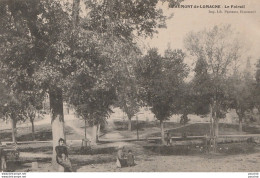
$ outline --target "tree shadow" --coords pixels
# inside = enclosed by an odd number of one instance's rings
[[[39,153],[46,153],[44,154],[48,153],[52,153],[52,151],[53,147],[51,146],[45,146],[43,147],[38,147],[34,148],[30,147],[20,148],[17,149],[21,152]]]
[[[4,133],[2,130],[0,133],[0,140],[3,141],[11,141],[12,139],[11,140],[12,136],[12,133],[5,130]]]
[[[84,166],[94,164],[113,163],[111,162],[116,163],[116,158],[114,157],[105,158],[99,157],[98,159],[94,158],[95,159],[81,160],[72,160],[72,165],[75,170],[77,170]]]
[[[158,145],[154,145],[152,146],[143,146],[144,148],[145,149],[150,151],[159,155],[165,155],[163,156],[170,155],[190,155],[192,150],[191,150],[189,146],[170,146]]]
[[[158,123],[154,121],[138,121],[138,122],[135,120],[133,120],[131,121],[132,125],[132,130],[136,130],[137,128],[141,131],[145,129],[146,128],[159,127],[159,123]],[[115,126],[116,126],[115,130],[119,131],[123,131],[127,130],[128,126],[128,122],[126,121],[114,121]]]
[[[50,131],[40,131],[42,132],[37,132],[33,135],[35,135],[35,141],[48,141],[52,140],[52,132]],[[17,137],[17,141],[28,141],[32,140],[32,134],[30,133],[22,135],[21,135]]]
[[[87,149],[83,150],[85,149],[81,147],[75,147],[70,149],[70,154],[77,155],[91,155],[106,154],[111,154],[115,152],[116,152],[116,147],[110,147],[94,148]]]

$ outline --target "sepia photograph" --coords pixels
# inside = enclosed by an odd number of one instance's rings
[[[56,172],[60,173],[69,172],[76,176],[81,173],[95,172],[124,173],[140,172],[153,173],[246,173],[244,177],[259,178],[260,162],[260,0],[0,0],[0,164],[1,178],[26,178],[26,173]]]

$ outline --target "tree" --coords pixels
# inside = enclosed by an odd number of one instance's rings
[[[212,85],[211,82],[212,82],[207,68],[208,68],[206,61],[202,58],[199,58],[196,62],[195,68],[194,69],[194,73],[195,71],[194,77],[191,82],[192,87],[191,87],[194,92],[194,96],[196,101],[196,103],[194,106],[194,112],[199,115],[204,115],[209,113],[209,107],[212,90],[211,85]]]
[[[258,59],[258,62],[256,68],[257,66],[256,76],[255,74],[256,83],[255,87],[253,88],[255,88],[254,93],[253,91],[255,102],[255,106],[257,107],[259,114],[260,112],[260,93],[259,95],[260,91],[260,59]]]
[[[71,82],[69,86],[68,91],[70,91],[66,97],[67,101],[74,106],[76,111],[79,116],[85,120],[85,138],[86,136],[86,125],[87,123],[93,127],[92,139],[92,143],[95,144],[98,139],[98,132],[100,128],[100,124],[104,124],[105,120],[113,110],[109,109],[114,102],[115,98],[115,87],[113,86],[113,82],[109,82],[108,80],[102,80],[105,79],[101,76],[105,76],[103,67],[108,67],[102,57],[97,55],[92,58],[89,58],[88,63],[88,68],[83,69],[76,72],[72,78],[71,76]],[[98,75],[93,75],[92,72],[96,73]]]
[[[140,103],[138,97],[137,79],[134,71],[137,62],[137,58],[140,57],[140,52],[136,52],[135,50],[131,48],[126,48],[129,49],[122,53],[122,58],[117,74],[119,81],[117,87],[117,99],[115,105],[119,107],[126,114],[128,118],[128,130],[131,131],[132,129],[132,124],[131,122],[132,118],[139,110]]]
[[[50,100],[51,118],[53,138],[53,164],[55,164],[55,147],[58,143],[58,138],[65,138],[63,107],[63,99],[67,78],[69,77],[82,66],[81,62],[83,58],[87,61],[87,58],[78,55],[79,48],[83,41],[93,37],[101,44],[109,45],[109,43],[115,41],[114,37],[131,44],[136,31],[138,35],[150,36],[156,32],[156,27],[164,27],[166,18],[163,14],[162,10],[156,7],[158,0],[140,1],[119,1],[115,0],[111,1],[85,1],[88,14],[85,18],[79,16],[79,7],[80,1],[76,0],[72,3],[66,3],[54,0],[54,1],[37,0],[33,1],[28,0],[22,1],[13,0],[11,1],[1,1],[0,7],[1,19],[0,25],[1,29],[0,41],[1,47],[1,66],[3,65],[7,72],[9,81],[9,85],[13,91],[20,89],[27,90],[26,86],[26,82],[33,82],[45,92],[48,92]],[[104,49],[103,53],[117,53],[113,50]],[[172,1],[172,5],[177,1]],[[102,40],[108,38],[110,40]]]
[[[39,112],[43,107],[42,103],[44,99],[44,93],[41,92],[41,90],[38,90],[37,87],[33,87],[31,88],[35,90],[27,91],[26,93],[20,92],[22,93],[19,93],[20,98],[24,108],[24,117],[30,121],[31,122],[32,132],[32,140],[35,140],[35,131],[34,122],[37,116],[37,112],[39,117]]]
[[[49,92],[52,117],[53,137],[54,148],[58,144],[58,140],[60,137],[64,138],[64,124],[62,102],[62,91],[61,87],[62,83],[62,77],[67,75],[70,70],[67,67],[69,66],[67,60],[63,60],[64,50],[68,46],[64,45],[64,41],[68,40],[68,36],[69,22],[68,14],[64,11],[59,3],[55,1],[49,2],[37,0],[32,2],[28,1],[1,1],[1,17],[3,17],[1,21],[1,29],[3,29],[1,36],[1,67],[6,71],[8,84],[13,91],[19,93],[19,91],[30,91],[30,87],[32,83],[39,87],[44,92]],[[53,160],[55,160],[55,150],[53,155]]]
[[[17,132],[16,125],[19,120],[25,120],[24,115],[24,109],[23,104],[19,101],[14,93],[7,90],[7,88],[4,83],[0,82],[1,96],[1,100],[0,107],[1,113],[7,120],[8,118],[11,120],[12,136],[12,142],[15,143],[16,143]]]
[[[194,101],[193,109],[195,114],[200,115],[205,115],[209,113],[210,113],[210,135],[213,136],[214,134],[213,132],[214,128],[213,124],[211,101],[213,91],[213,88],[211,88],[212,84],[212,81],[210,75],[208,71],[208,65],[205,59],[201,57],[197,59],[194,71],[195,72],[194,77],[191,82],[191,87],[193,91]]]
[[[213,137],[218,136],[218,123],[220,118],[224,118],[228,107],[227,90],[226,86],[227,78],[232,62],[237,60],[240,56],[241,43],[237,39],[237,34],[233,32],[230,25],[224,25],[222,26],[215,26],[211,29],[198,32],[192,32],[188,34],[184,41],[186,49],[190,52],[190,54],[196,58],[196,60],[201,60],[204,64],[207,74],[204,76],[208,78],[205,82],[202,82],[206,84],[206,90],[203,90],[203,95],[200,96],[206,95],[210,97],[210,117],[212,117],[214,122],[214,128]],[[209,101],[207,98],[207,102]]]
[[[123,80],[124,83],[122,87],[118,92],[117,96],[117,104],[123,112],[125,112],[128,118],[128,131],[132,131],[132,125],[131,121],[133,116],[139,111],[139,105],[137,99],[136,85],[132,82],[128,80]]]
[[[244,75],[242,75],[237,72],[229,79],[229,91],[231,103],[231,108],[235,109],[239,119],[239,131],[242,132],[242,122],[245,118],[245,112],[250,110],[253,109],[254,105],[254,99],[252,94],[253,92],[254,81],[252,80],[253,78],[250,79],[247,73],[244,73]]]
[[[151,111],[155,114],[156,118],[160,121],[161,131],[162,143],[164,143],[164,131],[163,122],[169,118],[172,114],[178,112],[178,106],[180,98],[180,87],[183,83],[183,79],[187,76],[188,72],[186,64],[183,63],[184,57],[184,53],[180,50],[173,50],[169,49],[165,51],[164,57],[160,56],[157,51],[157,49],[150,49],[147,53],[139,62],[139,64],[136,69],[140,96],[145,103],[150,107],[151,107]]]
[[[82,28],[78,32],[82,33],[84,31],[91,35],[88,35],[89,42],[102,51],[102,54],[104,59],[106,58],[108,62],[106,65],[112,72],[102,71],[94,72],[97,73],[101,72],[102,76],[98,74],[99,80],[95,79],[99,85],[90,82],[87,86],[80,86],[78,87],[83,87],[82,90],[93,88],[98,92],[96,89],[103,85],[107,85],[107,83],[111,83],[115,86],[119,86],[116,90],[118,95],[117,99],[127,101],[128,104],[124,105],[124,112],[126,110],[130,119],[137,108],[136,103],[133,99],[133,96],[126,98],[126,95],[121,93],[123,89],[128,92],[133,91],[133,85],[127,88],[122,80],[130,78],[122,73],[122,71],[129,63],[127,55],[129,51],[136,50],[134,42],[135,37],[134,32],[135,29],[138,35],[150,36],[156,32],[156,27],[163,27],[165,24],[165,18],[162,14],[162,10],[156,8],[157,1],[142,1],[138,2],[116,1],[85,1],[86,7],[90,11],[88,17],[82,19]],[[83,46],[92,46],[83,44],[85,41],[81,41],[81,47],[74,44],[74,48],[81,49],[76,52],[83,59],[78,59],[81,64],[86,56],[90,58],[97,54],[96,50],[92,47],[91,50],[84,50]],[[81,104],[75,102],[74,105],[80,106],[85,106],[89,105],[87,100],[84,100]],[[84,74],[87,80],[93,76],[88,70]],[[84,54],[84,56],[79,52],[80,50],[85,51],[92,51],[92,55]],[[85,65],[92,71],[90,63],[94,61],[94,59]],[[85,96],[91,97],[87,94],[83,94],[83,98],[87,99]],[[89,113],[89,109],[86,108],[85,111]],[[107,113],[106,108],[102,112]],[[126,106],[130,104],[131,108]],[[76,95],[81,96],[78,92]],[[90,36],[94,36],[94,38],[89,37]],[[79,39],[74,41],[80,41]],[[143,9],[145,6],[146,10]],[[77,73],[75,75],[76,78]]]
[[[12,80],[9,79],[5,69],[1,71],[1,90],[2,96],[1,101],[2,113],[5,113],[5,117],[9,116],[9,118],[11,118],[13,130],[15,130],[16,124],[18,120],[25,120],[29,117],[31,124],[32,122],[32,137],[34,141],[34,123],[33,123],[36,116],[36,111],[42,108],[43,94],[37,87],[33,86],[33,84],[28,81],[26,81],[26,85],[21,88],[13,88],[8,86],[8,85]],[[15,134],[13,134],[13,140],[15,140]],[[20,77],[20,80],[24,80],[24,78]]]

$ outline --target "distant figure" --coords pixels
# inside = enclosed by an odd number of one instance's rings
[[[59,145],[55,147],[56,153],[56,160],[59,165],[59,171],[64,172],[72,172],[72,166],[70,161],[68,157],[68,152],[67,148],[65,144],[65,140],[62,138],[60,138],[59,141]]]
[[[124,167],[128,166],[127,165],[127,161],[125,153],[125,147],[123,146],[121,147],[120,145],[117,155],[117,167],[121,167],[119,168]]]
[[[183,131],[182,134],[182,138],[185,138],[186,139],[188,135],[189,134],[185,131]]]
[[[171,145],[171,135],[168,131],[166,134],[166,143],[167,147],[169,145]]]
[[[134,156],[132,153],[132,150],[129,150],[128,152],[127,159],[127,163],[128,167],[134,166],[135,165]]]
[[[180,124],[184,125],[188,123],[190,120],[188,117],[188,115],[189,114],[185,113],[181,116],[180,123]]]

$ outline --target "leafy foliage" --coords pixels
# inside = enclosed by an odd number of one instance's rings
[[[210,76],[208,72],[208,66],[206,62],[203,58],[199,58],[196,63],[196,65],[194,70],[195,74],[193,79],[191,82],[192,87],[191,87],[193,91],[194,101],[193,109],[196,114],[201,114],[203,115],[208,113],[209,112],[209,108],[210,100],[212,96],[212,92],[213,92],[211,87],[212,83]]]
[[[254,83],[252,79],[251,80],[244,75],[238,74],[234,74],[234,76],[230,77],[229,82],[229,87],[230,85],[229,91],[231,104],[231,108],[234,108],[239,117],[239,120],[241,120],[245,118],[245,112],[249,110],[253,109],[254,105],[254,96],[252,95],[254,87]]]
[[[140,60],[139,65],[136,70],[137,74],[140,95],[143,101],[145,101],[147,105],[151,107],[151,110],[155,115],[157,119],[162,121],[168,119],[172,114],[178,110],[180,87],[183,82],[183,79],[187,76],[188,72],[186,64],[183,63],[184,57],[184,53],[180,50],[171,50],[169,49],[165,51],[165,56],[163,57],[158,54],[157,49],[151,49],[143,59]]]
[[[241,48],[241,43],[238,41],[236,32],[234,33],[230,25],[225,25],[221,26],[215,26],[211,29],[198,32],[193,32],[189,33],[185,39],[185,44],[186,48],[192,56],[195,56],[197,60],[196,73],[194,80],[196,90],[201,92],[197,93],[200,99],[200,101],[206,104],[211,104],[213,108],[213,117],[217,119],[224,118],[228,108],[229,103],[228,98],[227,79],[231,69],[232,69],[232,63],[238,60],[240,56]]]
[[[258,61],[256,74],[255,79],[256,77],[256,84],[255,89],[253,95],[254,93],[255,105],[258,109],[259,113],[260,111],[260,93],[259,95],[260,91],[260,58]]]

